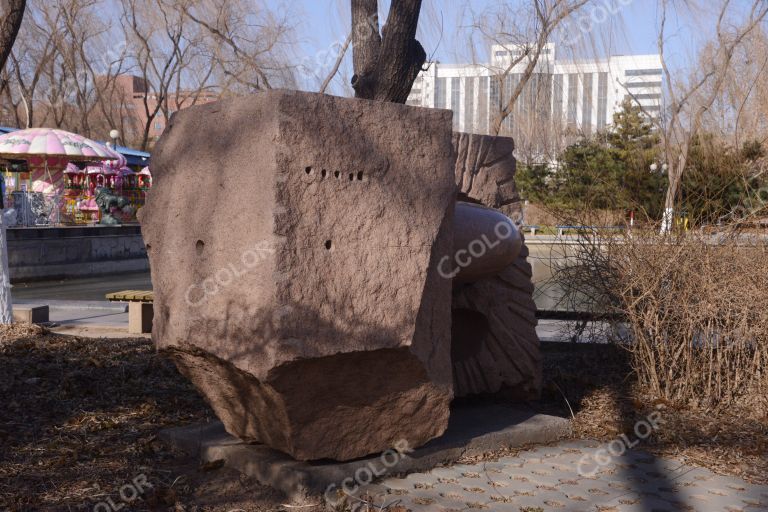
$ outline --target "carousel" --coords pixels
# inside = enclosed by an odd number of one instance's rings
[[[144,205],[147,192],[151,186],[151,176],[148,167],[137,171],[128,167],[124,156],[106,146],[76,134],[56,129],[37,128],[17,131],[0,136],[0,158],[15,165],[5,165],[5,185],[7,190],[4,207],[15,210],[15,225],[28,226],[77,225],[97,224],[101,222],[103,213],[96,203],[96,189],[108,190],[110,194],[126,198],[131,207],[118,212],[121,224],[136,222],[135,212]]]

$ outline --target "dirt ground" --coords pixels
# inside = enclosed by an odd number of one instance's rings
[[[102,511],[124,510],[201,511],[231,511],[314,510],[310,507],[289,507],[282,495],[226,468],[201,465],[164,445],[156,437],[160,429],[214,418],[211,410],[170,362],[158,356],[147,339],[91,339],[50,334],[38,327],[0,327],[0,396],[4,397],[0,414],[0,510],[23,511],[31,510]],[[611,439],[630,428],[637,419],[660,406],[666,421],[663,428],[651,437],[645,449],[680,456],[721,473],[735,474],[757,482],[768,483],[767,419],[747,419],[739,411],[717,417],[639,398],[633,391],[626,357],[618,348],[567,344],[545,344],[545,390],[543,400],[535,405],[547,412],[570,416],[573,409],[577,436]]]

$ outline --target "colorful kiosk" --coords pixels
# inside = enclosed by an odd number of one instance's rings
[[[131,203],[130,214],[121,214],[121,222],[127,223],[136,222],[135,213],[144,204],[147,192],[151,185],[151,176],[147,167],[136,173],[140,167],[130,168],[126,157],[106,146],[73,133],[55,129],[37,128],[16,131],[0,136],[0,158],[24,165],[6,166],[6,183],[9,193],[6,208],[11,207],[17,211],[17,225],[29,226],[38,225],[71,225],[98,224],[102,217],[95,200],[96,188],[108,189],[111,194],[126,197]],[[142,152],[140,161],[146,161],[149,155]],[[140,151],[128,150],[138,155]]]

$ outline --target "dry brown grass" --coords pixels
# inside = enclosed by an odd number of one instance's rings
[[[760,484],[768,484],[768,418],[753,418],[752,411],[735,406],[707,410],[650,396],[643,391],[631,366],[632,355],[619,345],[566,343],[543,343],[545,386],[544,398],[545,412],[571,416],[566,399],[574,411],[573,436],[577,438],[590,438],[609,442],[624,434],[634,439],[633,431],[637,422],[645,420],[656,410],[661,416],[660,428],[641,444],[642,448],[658,455],[680,458],[691,464],[708,468],[720,474],[735,475]]]

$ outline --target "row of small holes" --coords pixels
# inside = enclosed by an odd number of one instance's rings
[[[364,176],[363,171],[358,171],[356,175],[357,181],[362,181]],[[326,169],[322,169],[320,174],[322,179],[324,179],[327,177],[328,173]],[[313,172],[313,168],[310,166],[305,168],[305,173],[310,176]],[[340,171],[334,171],[333,175],[336,179],[340,179],[341,175]],[[349,181],[354,181],[355,177],[355,173],[349,173],[348,175]]]
[[[327,240],[324,244],[325,250],[332,250],[332,240]],[[310,176],[313,172],[313,167],[309,166],[305,168],[305,173]],[[328,173],[326,169],[321,169],[321,178],[324,179],[327,177]],[[361,171],[357,173],[357,180],[362,181],[365,174]],[[336,179],[340,179],[341,175],[340,171],[334,171],[334,176]],[[355,173],[349,173],[349,181],[354,181],[355,177]]]

